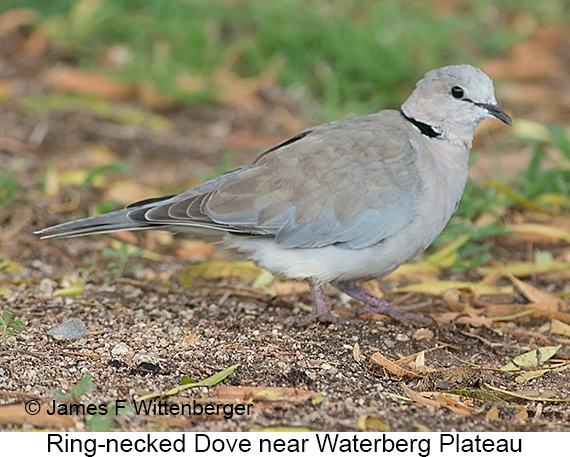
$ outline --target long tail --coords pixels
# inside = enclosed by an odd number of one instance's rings
[[[129,210],[121,210],[111,213],[87,218],[65,223],[64,223],[33,232],[38,235],[43,239],[62,237],[74,237],[92,234],[100,234],[126,230],[131,231],[137,230],[160,229],[168,228],[162,224],[143,223],[134,221],[128,218]]]
[[[126,230],[131,231],[137,230],[160,229],[167,228],[169,224],[154,222],[139,218],[132,217],[138,214],[152,208],[158,203],[171,198],[171,196],[161,198],[145,200],[134,204],[123,209],[109,213],[60,224],[34,232],[43,239],[62,237],[74,237],[92,234],[100,234]]]
[[[69,222],[46,228],[35,232],[43,239],[62,237],[73,237],[91,234],[99,234],[126,230],[130,231],[139,230],[162,229],[180,232],[189,232],[208,237],[219,237],[227,233],[246,234],[251,235],[258,234],[265,235],[267,232],[257,230],[253,227],[244,228],[239,225],[234,225],[214,220],[202,210],[203,203],[208,199],[219,185],[240,172],[243,169],[236,169],[207,182],[179,194],[139,201],[120,210],[105,214]]]

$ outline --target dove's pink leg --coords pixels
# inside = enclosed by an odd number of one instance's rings
[[[360,301],[368,306],[358,308],[352,315],[361,314],[367,312],[372,312],[387,315],[403,323],[410,325],[410,323],[422,325],[429,324],[431,319],[401,310],[393,306],[388,302],[366,291],[352,282],[339,282],[334,282],[334,286],[343,292]]]
[[[330,311],[327,304],[325,296],[322,289],[322,283],[317,279],[312,276],[309,280],[310,290],[313,300],[313,308],[311,312],[297,321],[296,324],[301,325],[305,324],[313,320],[317,320],[321,322],[344,322],[346,319],[335,317]]]

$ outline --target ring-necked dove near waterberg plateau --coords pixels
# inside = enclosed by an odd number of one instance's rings
[[[224,247],[238,251],[275,275],[298,280],[309,279],[313,300],[313,311],[300,320],[338,321],[327,306],[322,286],[329,283],[367,305],[362,309],[387,314],[403,322],[428,320],[403,311],[358,287],[357,282],[385,276],[426,249],[442,231],[457,207],[467,181],[469,151],[472,145],[474,131],[484,118],[494,117],[510,125],[512,120],[497,104],[491,79],[479,69],[467,64],[445,67],[428,72],[399,110],[387,110],[309,128],[266,151],[251,164],[229,172],[177,195],[141,201],[119,211],[61,224],[35,232],[44,238],[63,237],[128,230],[156,229],[195,233],[217,241]]]

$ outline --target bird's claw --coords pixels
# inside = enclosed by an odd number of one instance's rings
[[[312,312],[300,318],[293,321],[292,326],[298,327],[305,326],[314,321],[327,324],[328,323],[344,323],[352,321],[351,319],[343,318],[335,316],[331,312],[325,313]]]

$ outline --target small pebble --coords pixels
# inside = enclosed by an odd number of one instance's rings
[[[54,337],[71,341],[75,341],[81,338],[85,338],[89,336],[89,333],[85,325],[80,318],[73,318],[51,329],[47,333],[47,335]]]
[[[126,358],[130,358],[134,356],[134,351],[125,343],[123,342],[119,342],[121,343],[116,344],[111,351],[111,355],[116,358],[122,359]]]
[[[413,335],[413,339],[418,340],[425,340],[430,341],[434,336],[434,332],[429,329],[425,328],[421,328],[417,330],[416,330],[414,334]]]

